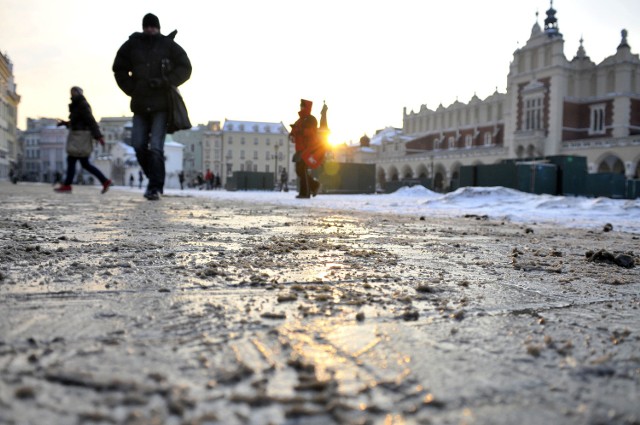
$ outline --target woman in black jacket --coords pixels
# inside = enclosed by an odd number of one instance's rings
[[[71,102],[69,105],[69,121],[58,120],[58,126],[66,126],[70,131],[79,130],[86,130],[90,131],[93,138],[99,141],[99,143],[104,147],[104,138],[94,117],[90,106],[83,94],[83,90],[79,87],[75,86],[71,88]],[[106,178],[101,171],[89,162],[89,157],[80,157],[68,155],[67,160],[67,171],[66,178],[62,185],[53,190],[59,193],[71,193],[73,180],[75,175],[76,167],[76,162],[79,161],[83,168],[98,178],[102,186],[102,194],[106,193],[108,189],[112,184],[111,180]]]

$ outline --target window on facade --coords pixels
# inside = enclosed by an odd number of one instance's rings
[[[545,50],[545,58],[544,65],[546,66],[550,66],[552,61],[552,49],[550,45],[548,45]]]
[[[258,145],[258,138],[254,138],[254,145]]]
[[[438,138],[434,140],[434,149],[436,150],[441,149],[441,143],[442,143],[441,139]]]
[[[615,75],[614,71],[609,71],[607,75],[607,93],[611,93],[615,91]]]
[[[589,134],[605,134],[605,125],[604,121],[605,113],[605,104],[599,104],[595,105],[590,105],[590,125]]]
[[[243,160],[245,159],[245,151],[243,150],[241,150],[240,155],[240,159]]]
[[[228,139],[228,143],[230,146],[233,142],[233,138],[230,136]]]
[[[255,160],[259,159],[258,158],[258,151],[254,151],[253,158]]]
[[[266,160],[270,160],[271,156],[270,152],[268,151],[266,152],[265,153],[265,158]]]
[[[266,146],[270,146],[270,140],[268,137],[266,140]]]
[[[453,136],[449,136],[448,139],[448,148],[450,149],[454,149],[455,147],[455,138]]]
[[[492,136],[491,132],[485,132],[484,135],[484,144],[485,146],[489,146],[492,145]]]
[[[240,124],[239,127],[239,131],[244,131],[244,124]]]
[[[542,129],[542,96],[538,96],[536,97],[531,97],[526,99],[525,102],[524,112],[525,116],[524,125],[524,130],[530,131],[534,130],[538,130]]]
[[[465,137],[465,147],[467,148],[471,148],[472,146],[472,135],[468,134]]]
[[[245,138],[243,137],[241,137],[241,144],[244,145],[245,143]]]

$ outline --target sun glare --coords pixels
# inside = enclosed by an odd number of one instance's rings
[[[338,143],[337,139],[330,133],[328,136],[328,143],[330,147],[335,147]]]
[[[341,140],[333,134],[331,133],[329,133],[328,138],[328,142],[329,146],[333,148],[334,147],[344,142]]]

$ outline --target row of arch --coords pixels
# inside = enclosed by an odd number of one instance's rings
[[[377,183],[382,186],[388,182],[397,182],[416,181],[424,183],[433,190],[439,192],[445,192],[451,189],[457,188],[460,175],[460,168],[463,164],[459,162],[454,162],[448,169],[444,164],[437,162],[432,163],[420,163],[416,165],[405,164],[399,165],[378,165],[377,170]],[[632,179],[640,179],[640,156],[633,161],[629,170],[622,159],[617,155],[609,153],[604,155],[595,162],[592,172],[623,174]],[[471,165],[483,165],[482,161],[476,161]]]

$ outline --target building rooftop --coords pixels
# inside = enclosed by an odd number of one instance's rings
[[[276,123],[252,121],[230,120],[225,120],[223,127],[223,132],[238,132],[251,133],[274,134],[288,134],[287,130],[282,122]]]

